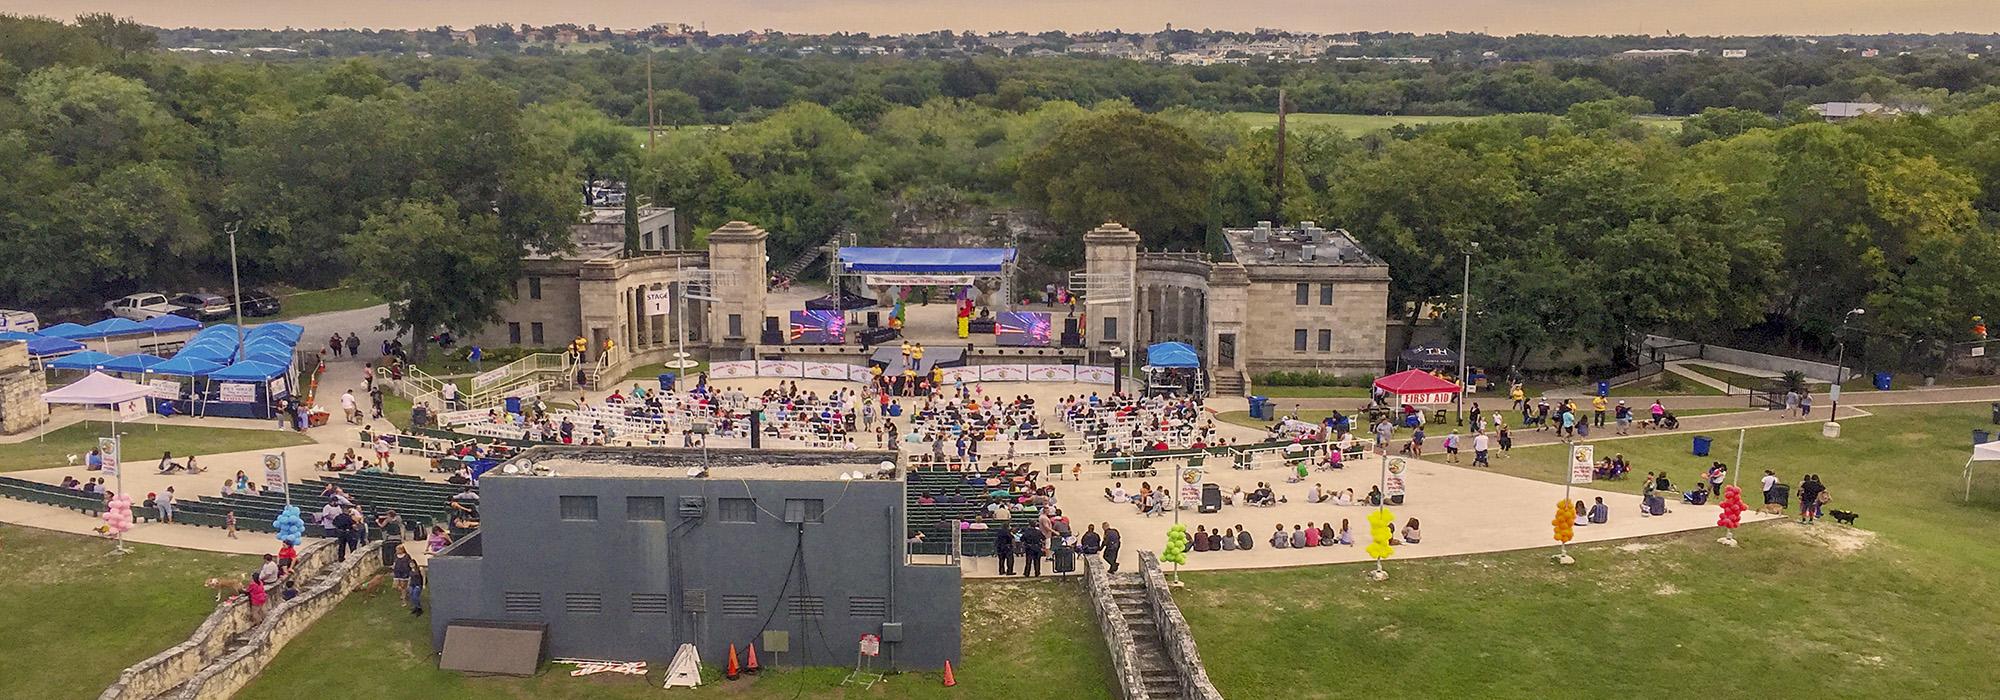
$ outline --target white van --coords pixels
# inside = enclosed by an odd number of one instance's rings
[[[0,309],[0,332],[17,332],[30,333],[38,331],[40,327],[38,318],[35,313],[27,311]]]

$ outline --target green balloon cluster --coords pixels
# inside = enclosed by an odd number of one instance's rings
[[[1396,517],[1389,511],[1385,509],[1379,509],[1367,516],[1367,520],[1370,524],[1370,543],[1366,548],[1366,552],[1372,557],[1378,559],[1387,559],[1393,555],[1394,550],[1390,543],[1393,537],[1393,525]]]
[[[1186,564],[1186,553],[1189,540],[1186,528],[1180,524],[1175,524],[1170,528],[1167,538],[1167,544],[1161,556],[1163,561],[1181,565]]]

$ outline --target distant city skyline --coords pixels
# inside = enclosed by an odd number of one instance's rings
[[[1246,31],[1258,27],[1322,33],[1369,31],[1528,33],[1579,35],[1614,34],[1770,35],[1791,34],[2000,32],[2000,10],[1992,0],[1341,0],[1009,0],[734,0],[730,2],[689,2],[678,0],[601,0],[587,4],[543,0],[348,0],[326,3],[285,0],[0,0],[0,12],[67,18],[90,12],[106,12],[162,27],[426,29],[442,25],[575,23],[624,28],[679,21],[720,33],[767,29],[798,33],[866,32],[880,34],[933,31],[1157,30],[1170,23],[1178,28]]]

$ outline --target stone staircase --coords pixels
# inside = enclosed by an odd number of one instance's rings
[[[1227,396],[1236,397],[1245,395],[1245,382],[1243,377],[1238,373],[1228,370],[1218,370],[1213,373],[1212,396]]]
[[[1116,697],[1126,700],[1223,700],[1208,678],[1186,622],[1172,598],[1169,585],[1153,552],[1140,550],[1138,570],[1114,574],[1100,557],[1084,556],[1085,583],[1097,624],[1106,642],[1119,691]]]
[[[811,248],[803,252],[774,273],[776,277],[788,280],[796,280],[808,267],[822,258],[828,248],[838,247],[840,240],[838,235],[828,238],[823,244]]]
[[[1136,669],[1140,682],[1136,697],[1151,699],[1181,698],[1183,689],[1179,672],[1173,667],[1155,617],[1153,608],[1146,596],[1144,579],[1137,572],[1110,575],[1109,587],[1119,615],[1123,618],[1131,633],[1133,647],[1138,664]]]

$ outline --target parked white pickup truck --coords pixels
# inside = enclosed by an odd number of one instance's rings
[[[104,308],[115,316],[134,321],[146,321],[157,317],[171,314],[177,307],[169,303],[168,298],[162,293],[137,293],[106,303]]]
[[[28,311],[4,309],[0,309],[0,332],[16,332],[31,333],[40,330],[39,320],[35,313]]]

